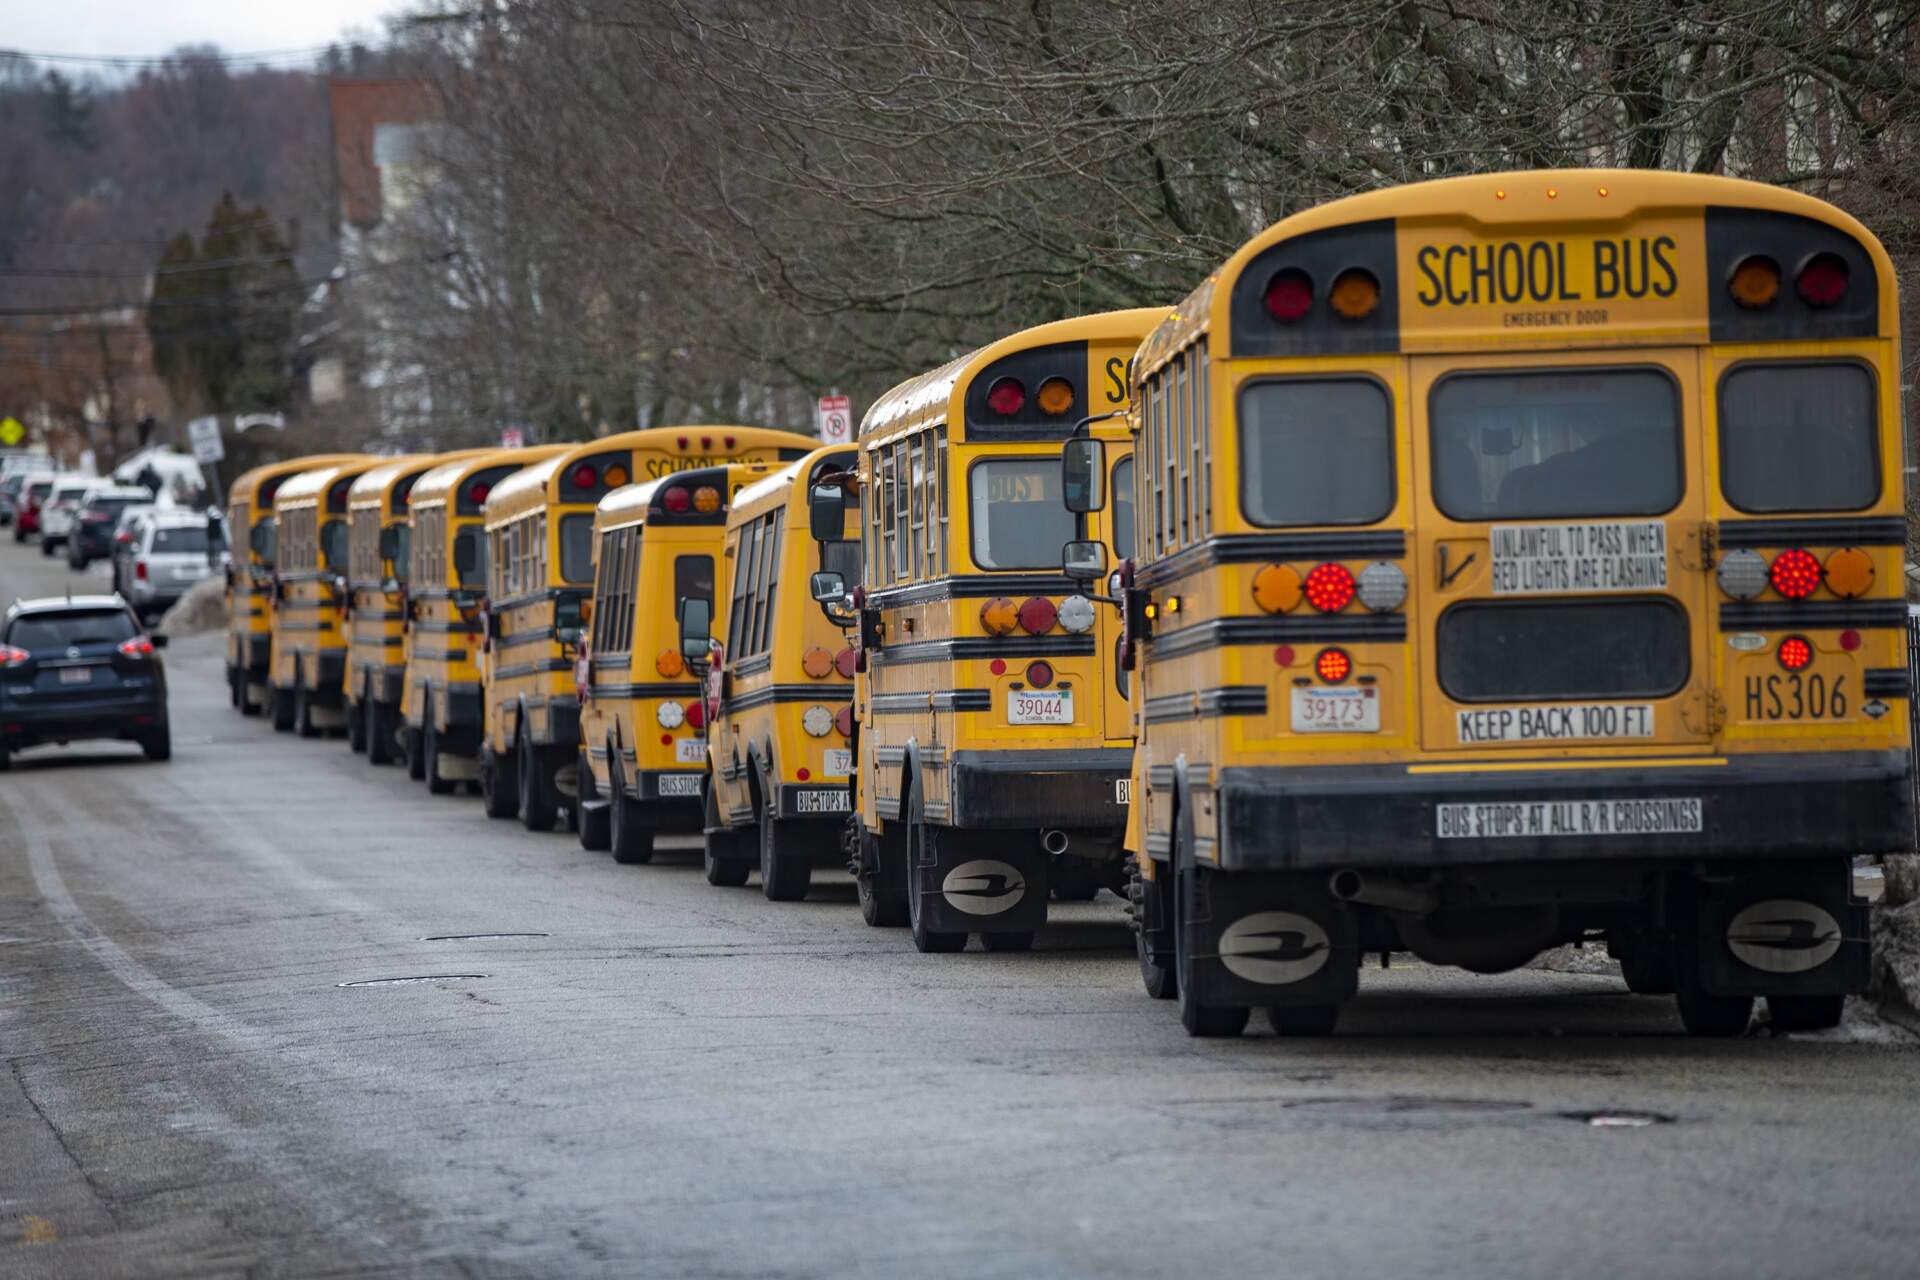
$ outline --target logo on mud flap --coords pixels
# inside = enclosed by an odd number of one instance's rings
[[[1313,976],[1326,964],[1330,954],[1330,939],[1320,924],[1310,918],[1292,912],[1272,911],[1253,913],[1234,922],[1220,935],[1219,950],[1222,963],[1233,974],[1248,981],[1276,985],[1298,982]]]
[[[1775,899],[1755,903],[1738,912],[1728,924],[1727,937],[1729,948],[1737,958],[1750,967],[1769,973],[1786,974],[1807,972],[1827,962],[1838,951],[1842,937],[1841,927],[1830,914],[1818,906],[1804,901]]]
[[[1014,867],[1004,862],[990,859],[978,859],[965,862],[953,868],[942,881],[942,892],[948,903],[957,910],[974,915],[994,915],[1013,908],[1024,898],[1026,889],[1024,876]]]

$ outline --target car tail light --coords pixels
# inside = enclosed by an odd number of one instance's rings
[[[1017,613],[1017,620],[1020,627],[1031,635],[1043,635],[1052,629],[1058,619],[1057,610],[1052,601],[1044,597],[1031,597],[1021,605]]]
[[[147,581],[149,574],[148,563],[143,560],[135,561],[134,568],[135,578],[139,581]]]
[[[1341,611],[1354,599],[1357,588],[1354,576],[1344,565],[1326,561],[1310,571],[1304,582],[1304,593],[1308,602],[1318,611],[1332,613]]]
[[[692,501],[694,510],[703,514],[710,514],[719,510],[721,503],[720,491],[712,485],[700,487],[693,492]]]
[[[1796,278],[1796,289],[1800,296],[1808,305],[1818,308],[1826,308],[1838,303],[1846,294],[1849,282],[1849,272],[1846,263],[1836,254],[1822,253],[1816,255],[1802,267]]]
[[[21,665],[31,660],[31,654],[26,650],[12,646],[0,645],[0,667],[12,667]]]
[[[1329,304],[1338,315],[1349,321],[1357,321],[1365,318],[1376,310],[1380,299],[1380,286],[1373,274],[1363,268],[1352,268],[1343,272],[1336,278],[1329,295]]]
[[[1809,597],[1819,586],[1822,574],[1822,567],[1818,559],[1805,549],[1793,548],[1781,552],[1773,559],[1769,572],[1769,578],[1776,592],[1785,599],[1800,600]]]
[[[858,663],[858,652],[850,646],[841,649],[834,657],[834,668],[842,677],[851,678],[856,674]]]
[[[655,666],[656,672],[664,678],[676,678],[685,671],[682,655],[675,649],[667,649],[660,652],[656,659]]]
[[[124,656],[132,658],[142,658],[151,656],[155,651],[153,644],[147,636],[141,635],[132,638],[123,642],[117,646],[117,652]]]
[[[1072,407],[1075,394],[1073,384],[1063,377],[1054,376],[1042,382],[1036,393],[1036,404],[1043,414],[1050,416],[1058,416],[1065,413]]]
[[[1780,269],[1773,259],[1764,255],[1753,255],[1739,261],[1728,281],[1728,291],[1738,305],[1749,310],[1759,310],[1771,305],[1777,298],[1780,286]]]
[[[1788,671],[1795,672],[1802,670],[1811,664],[1814,656],[1813,646],[1805,637],[1794,635],[1782,639],[1777,650],[1777,658],[1781,666]]]
[[[577,489],[592,489],[599,480],[599,473],[593,465],[586,463],[581,463],[572,470],[569,477],[570,483]]]
[[[696,730],[704,729],[706,714],[705,699],[697,698],[685,704],[685,721],[688,726]]]
[[[1829,590],[1843,598],[1856,598],[1866,593],[1874,583],[1875,573],[1872,558],[1867,552],[1859,548],[1842,548],[1828,555],[1824,565],[1824,578]]]
[[[663,728],[670,729],[679,727],[686,719],[685,709],[678,702],[666,701],[661,703],[656,712],[657,723]]]
[[[1320,650],[1315,659],[1315,672],[1324,681],[1331,684],[1342,683],[1351,673],[1354,666],[1350,657],[1343,649],[1332,647]]]
[[[816,738],[825,736],[834,726],[834,713],[825,706],[816,704],[807,708],[802,715],[802,728],[808,735]]]
[[[1279,272],[1268,282],[1263,296],[1266,309],[1275,320],[1285,323],[1297,321],[1308,313],[1313,299],[1313,282],[1306,273],[1296,268],[1288,268]]]
[[[837,731],[844,737],[850,737],[853,730],[853,712],[850,704],[842,706],[835,714],[834,724]]]
[[[683,514],[689,511],[693,505],[692,494],[685,486],[676,485],[665,490],[660,496],[661,510],[671,514]]]
[[[834,671],[834,657],[824,647],[812,646],[803,653],[801,661],[803,672],[813,679],[823,679]]]
[[[1055,677],[1055,672],[1051,665],[1043,660],[1037,660],[1029,663],[1025,673],[1027,682],[1034,688],[1044,689],[1051,686]]]
[[[1019,412],[1026,404],[1026,388],[1018,378],[1003,377],[994,381],[987,394],[986,401],[989,408],[1000,416],[1010,416]]]
[[[982,604],[980,612],[981,627],[990,635],[997,637],[1010,634],[1018,621],[1018,609],[1008,597],[993,597]]]
[[[1302,582],[1299,572],[1290,565],[1269,564],[1256,572],[1251,586],[1254,602],[1268,614],[1286,612],[1298,606],[1302,598]]]
[[[105,522],[110,518],[107,512],[100,511],[89,511],[82,514],[82,520],[87,523],[101,523]]]
[[[1732,599],[1751,600],[1763,593],[1769,582],[1769,569],[1766,561],[1758,552],[1746,549],[1738,549],[1725,553],[1716,569],[1719,585]]]
[[[115,541],[120,544],[127,545],[131,545],[133,541],[133,537],[130,532],[123,530],[115,533]]]
[[[1074,594],[1063,599],[1058,610],[1058,621],[1062,628],[1072,634],[1084,634],[1092,628],[1096,619],[1096,612],[1092,601],[1085,596]]]

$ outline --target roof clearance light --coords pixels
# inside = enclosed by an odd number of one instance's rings
[[[670,679],[680,676],[685,669],[682,656],[676,649],[667,649],[660,652],[656,659],[655,666],[656,671],[661,677]]]
[[[822,679],[831,674],[834,668],[833,655],[822,646],[812,646],[804,651],[801,661],[802,671],[812,679]]]
[[[703,514],[711,514],[719,510],[721,503],[720,491],[715,486],[705,485],[695,490],[693,496],[693,506],[696,511]]]
[[[1796,288],[1800,296],[1808,305],[1818,308],[1830,307],[1842,300],[1848,290],[1849,272],[1844,260],[1834,253],[1819,253],[1802,267],[1796,278]]]
[[[1074,387],[1067,379],[1055,376],[1043,381],[1036,392],[1035,401],[1041,412],[1049,416],[1058,416],[1067,412],[1073,406],[1075,395]]]
[[[834,712],[822,705],[814,705],[808,707],[802,714],[802,727],[808,735],[817,738],[826,736],[834,727]]]
[[[1074,634],[1083,634],[1092,628],[1096,619],[1096,614],[1093,602],[1083,595],[1073,594],[1063,599],[1058,609],[1058,622],[1063,629]]]
[[[1741,260],[1736,266],[1728,282],[1729,293],[1740,307],[1752,310],[1764,309],[1775,301],[1779,292],[1781,279],[1780,269],[1774,260],[1764,255],[1751,255]]]
[[[663,511],[672,514],[683,514],[689,511],[692,505],[692,495],[685,486],[675,485],[665,490],[660,496],[660,504]]]
[[[1824,567],[1827,587],[1842,598],[1855,598],[1865,594],[1873,585],[1875,574],[1872,558],[1867,552],[1859,548],[1844,548],[1829,554]]]
[[[599,480],[599,474],[595,467],[587,463],[582,463],[575,467],[570,474],[569,479],[572,486],[578,489],[592,489]]]
[[[1356,583],[1353,575],[1345,566],[1334,562],[1327,562],[1319,565],[1309,572],[1304,583],[1304,593],[1308,602],[1318,611],[1332,613],[1341,611],[1352,601],[1356,593]]]
[[[1031,597],[1021,605],[1017,613],[1017,620],[1020,627],[1031,635],[1040,636],[1052,630],[1057,620],[1057,611],[1052,601],[1044,597]]]
[[[1302,584],[1299,572],[1291,566],[1271,564],[1260,569],[1253,578],[1252,592],[1255,603],[1269,614],[1287,612],[1297,607],[1302,599]]]
[[[1044,689],[1051,686],[1055,678],[1055,673],[1050,664],[1043,660],[1036,660],[1029,664],[1025,672],[1027,682],[1034,688]]]
[[[990,635],[998,637],[1010,634],[1017,624],[1017,608],[1008,597],[993,597],[983,603],[980,612],[981,627]]]
[[[677,728],[686,720],[685,711],[681,704],[671,701],[663,701],[657,709],[656,718],[660,726],[667,729]]]
[[[1811,553],[1800,547],[1781,551],[1774,559],[1769,570],[1769,578],[1776,592],[1785,599],[1800,600],[1811,596],[1819,585],[1822,573],[1822,565]]]
[[[1342,649],[1329,647],[1320,651],[1315,658],[1315,672],[1325,682],[1335,684],[1345,681],[1352,672],[1353,664],[1349,655]]]
[[[1377,561],[1366,566],[1358,577],[1357,596],[1365,607],[1376,612],[1384,612],[1396,609],[1405,601],[1408,586],[1405,574],[1398,565],[1388,561]]]
[[[1016,378],[1002,377],[994,382],[989,389],[986,400],[988,407],[995,413],[1003,417],[1017,414],[1026,404],[1026,391],[1023,383]]]
[[[1763,594],[1769,582],[1768,566],[1763,556],[1754,550],[1740,549],[1727,552],[1721,559],[1716,571],[1720,586],[1727,595],[1737,600],[1751,600]]]
[[[607,466],[605,473],[606,484],[611,488],[616,488],[628,484],[629,477],[627,469],[621,464],[615,463]]]
[[[1313,284],[1311,278],[1298,268],[1286,268],[1275,274],[1268,283],[1264,292],[1264,305],[1274,319],[1283,323],[1292,323],[1304,317],[1310,309],[1313,298]]]
[[[1788,671],[1801,671],[1810,665],[1814,656],[1813,645],[1805,638],[1794,634],[1783,639],[1777,648],[1777,658],[1781,666]]]
[[[1349,268],[1336,278],[1329,295],[1329,302],[1333,310],[1345,320],[1356,321],[1366,318],[1377,309],[1380,299],[1380,288],[1377,280],[1371,272],[1363,268]]]

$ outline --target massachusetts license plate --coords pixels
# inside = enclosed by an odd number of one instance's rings
[[[1371,687],[1341,688],[1296,688],[1291,691],[1291,727],[1294,732],[1378,732],[1380,728],[1380,711],[1377,690]]]
[[[823,773],[830,777],[845,777],[851,775],[854,755],[850,749],[829,749],[824,752]]]
[[[702,779],[699,775],[673,774],[665,774],[658,777],[658,795],[665,797],[698,797],[700,793]]]
[[[706,742],[704,738],[676,739],[675,756],[676,762],[683,764],[706,764]]]
[[[851,811],[850,792],[846,790],[801,791],[795,795],[796,812],[806,814],[844,813]]]
[[[1038,691],[1012,690],[1008,692],[1007,721],[1010,725],[1067,725],[1073,722],[1072,692],[1068,691],[1044,692]]]
[[[88,667],[70,667],[61,669],[59,673],[59,683],[64,684],[84,684],[91,683],[93,675],[92,669]]]

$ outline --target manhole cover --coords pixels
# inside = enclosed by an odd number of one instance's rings
[[[421,939],[427,941],[464,940],[482,940],[524,938],[542,938],[552,936],[546,932],[481,932],[438,935],[429,935]]]
[[[1605,1111],[1577,1111],[1560,1113],[1562,1117],[1582,1123],[1595,1128],[1641,1128],[1675,1122],[1675,1117],[1658,1113],[1639,1111],[1609,1110]]]
[[[392,977],[358,980],[339,983],[336,985],[343,988],[352,988],[388,985],[420,984],[451,980],[484,979],[490,975],[475,973],[450,973],[425,975]]]

